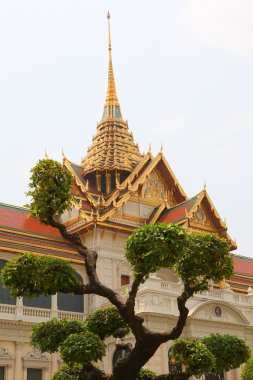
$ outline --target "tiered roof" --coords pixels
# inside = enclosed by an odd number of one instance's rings
[[[117,170],[131,172],[136,165],[141,160],[141,156],[138,145],[134,141],[133,136],[129,131],[127,121],[123,120],[120,106],[116,92],[112,60],[112,54],[110,30],[110,16],[108,12],[108,50],[109,54],[108,75],[108,81],[107,94],[102,119],[97,127],[97,131],[92,140],[92,144],[88,149],[87,155],[82,162],[83,174],[86,175],[92,172],[110,170],[108,171]]]

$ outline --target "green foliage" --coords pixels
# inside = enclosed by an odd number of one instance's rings
[[[126,257],[133,267],[135,274],[139,274],[146,276],[150,273],[155,271],[162,267],[167,268],[173,267],[181,252],[185,243],[186,237],[186,233],[181,227],[171,224],[157,223],[155,224],[146,224],[135,230],[128,239],[126,243]]]
[[[81,365],[75,365],[70,367],[66,365],[62,365],[64,366],[54,374],[51,380],[79,380],[79,377],[82,367]]]
[[[60,352],[61,356],[65,363],[71,366],[77,364],[84,364],[90,361],[94,361],[101,360],[104,355],[106,350],[106,346],[103,341],[99,337],[99,336],[87,330],[80,334],[72,334],[61,344],[60,348]]]
[[[213,234],[207,233],[208,234],[200,233],[189,233],[187,237],[183,251],[178,257],[177,261],[174,267],[175,271],[185,284],[187,284],[196,289],[196,291],[202,291],[208,289],[208,280],[212,279],[218,281],[223,279],[224,277],[229,278],[233,272],[233,262],[228,242],[224,239],[220,238]]]
[[[209,350],[213,354],[215,358],[215,367],[213,368],[213,372],[217,372],[228,371],[234,368],[238,367],[249,359],[250,355],[250,350],[248,346],[244,340],[237,337],[226,334],[225,335],[215,334],[211,334],[210,336],[206,336],[201,340]]]
[[[202,342],[194,339],[177,339],[173,344],[170,351],[171,357],[175,362],[181,362],[185,369],[185,373],[191,376],[194,375],[198,377],[207,372],[211,372],[215,365],[215,359],[213,355]]]
[[[252,380],[253,378],[253,356],[251,356],[247,361],[243,368],[241,375],[241,380]]]
[[[142,368],[136,380],[151,380],[155,379],[156,375],[154,372],[148,369],[144,368]]]
[[[50,218],[59,217],[65,210],[70,208],[72,199],[71,193],[71,189],[73,181],[71,174],[63,165],[58,162],[51,159],[44,159],[39,161],[31,171],[32,175],[31,175],[29,187],[30,189],[27,194],[32,198],[31,202],[28,206],[31,214],[45,224],[49,224]]]
[[[15,297],[23,296],[27,296],[31,298],[37,297],[41,294],[47,295],[54,294],[58,291],[63,291],[70,286],[78,284],[74,269],[70,265],[67,261],[66,261],[49,256],[39,256],[29,253],[25,253],[7,263],[1,273],[1,279],[4,287],[8,287],[11,288],[11,295]]]
[[[127,324],[124,322],[115,306],[111,306],[103,309],[99,309],[91,313],[87,318],[85,322],[88,330],[96,334],[103,340],[107,337],[111,336],[124,337],[130,330]]]
[[[32,330],[31,342],[34,347],[39,348],[43,352],[50,352],[50,353],[58,351],[59,347],[69,335],[73,334],[82,333],[85,331],[85,322],[74,320],[69,320],[65,319],[61,320],[54,318],[47,322],[43,322],[34,326]]]

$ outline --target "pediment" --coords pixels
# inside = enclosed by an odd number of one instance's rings
[[[202,201],[200,204],[197,204],[195,208],[194,206],[194,211],[191,212],[191,216],[190,220],[193,224],[194,222],[195,227],[201,229],[199,230],[205,229],[216,232],[215,231],[217,230],[217,226],[214,224],[212,216],[205,207]]]
[[[198,305],[189,312],[189,317],[194,319],[198,319],[212,321],[216,323],[225,323],[243,325],[249,325],[249,321],[247,319],[242,313],[242,312],[233,306],[225,302],[217,301],[218,302],[212,301],[207,301]]]
[[[27,355],[24,358],[24,360],[35,361],[49,361],[49,359],[46,354],[41,352],[41,351],[37,349],[32,349],[34,350],[29,351]]]
[[[1,347],[0,348],[0,359],[13,359],[13,357],[10,353],[8,349]]]

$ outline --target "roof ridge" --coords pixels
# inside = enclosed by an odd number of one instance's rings
[[[1,202],[0,203],[0,208],[1,206],[15,209],[19,209],[20,210],[29,212],[29,209],[27,207],[23,206],[12,205],[7,203]]]

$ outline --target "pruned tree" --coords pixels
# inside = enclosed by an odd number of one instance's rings
[[[142,368],[154,354],[161,344],[179,338],[185,325],[189,311],[185,303],[195,293],[208,289],[210,280],[219,281],[232,275],[233,269],[232,257],[227,241],[213,234],[193,233],[189,234],[181,227],[171,224],[156,224],[144,225],[132,233],[126,244],[126,258],[130,262],[134,276],[128,295],[125,297],[100,282],[96,269],[97,253],[87,248],[78,233],[69,233],[59,218],[65,210],[70,209],[73,201],[71,193],[72,177],[68,170],[59,163],[50,159],[40,160],[33,169],[28,194],[31,198],[30,213],[42,223],[57,228],[64,239],[71,243],[83,258],[88,280],[87,284],[80,284],[76,278],[73,270],[69,264],[58,259],[24,254],[8,263],[2,272],[2,280],[5,286],[10,287],[12,296],[33,296],[53,294],[57,292],[80,294],[93,294],[104,297],[113,305],[113,309],[98,311],[90,316],[85,323],[52,320],[33,329],[32,343],[43,351],[53,352],[59,350],[66,365],[54,376],[54,380],[62,379],[109,380],[147,380],[153,378],[164,380],[188,379],[190,375],[187,371],[180,374],[166,374],[158,376]],[[135,300],[139,288],[149,275],[161,268],[169,268],[175,271],[183,285],[183,291],[177,299],[179,314],[176,324],[170,331],[160,332],[152,331],[145,326],[144,319],[135,313]],[[100,360],[105,353],[104,339],[109,335],[124,336],[130,329],[135,339],[135,345],[128,348],[128,354],[115,362],[112,374],[106,374],[93,364],[96,360]],[[212,359],[205,369],[206,370],[214,365]],[[212,357],[212,353],[206,348],[207,356]],[[195,367],[194,373],[199,374],[199,369]],[[203,343],[197,343],[203,348]]]
[[[220,373],[226,372],[238,367],[249,359],[251,351],[245,341],[237,337],[226,334],[222,335],[215,333],[198,340],[192,338],[184,339],[177,339],[173,344],[170,351],[171,359],[176,363],[180,363],[183,368],[182,372],[190,376],[194,375],[199,377],[203,374],[211,374],[216,375],[218,379]]]

